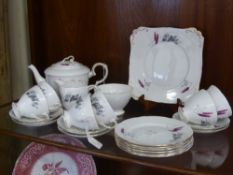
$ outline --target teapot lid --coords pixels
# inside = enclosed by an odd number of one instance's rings
[[[53,64],[45,70],[45,74],[47,75],[62,76],[72,76],[85,74],[90,72],[90,69],[84,65],[74,60],[75,59],[74,56],[68,56],[61,61]]]

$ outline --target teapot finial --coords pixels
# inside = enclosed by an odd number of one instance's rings
[[[41,82],[41,81],[45,81],[45,80],[40,74],[36,68],[33,64],[29,65],[28,67],[33,73],[35,79],[37,83],[37,84]]]
[[[75,58],[73,55],[72,55],[65,57],[62,62],[74,62]]]

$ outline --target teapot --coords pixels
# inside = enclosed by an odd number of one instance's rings
[[[74,60],[76,59],[72,55],[65,58],[61,61],[54,64],[53,64],[44,71],[46,81],[54,88],[57,93],[60,91],[56,82],[58,80],[70,87],[77,87],[84,86],[88,85],[89,78],[90,78],[96,75],[95,71],[96,67],[100,66],[103,68],[104,72],[103,78],[95,83],[97,85],[105,81],[108,75],[108,68],[106,64],[102,63],[96,63],[93,65],[91,71],[89,68],[82,64]]]

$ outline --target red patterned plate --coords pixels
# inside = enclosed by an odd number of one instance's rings
[[[85,154],[71,151],[62,149],[55,147],[42,144],[38,144],[33,142],[26,147],[20,155],[16,162],[12,175],[97,175],[95,163],[92,156]],[[59,134],[51,134],[43,137],[50,140],[57,141],[61,143],[73,145],[81,147],[85,147],[83,143],[77,139],[65,135]]]

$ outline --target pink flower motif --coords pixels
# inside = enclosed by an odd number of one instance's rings
[[[47,163],[48,164],[44,164],[42,167],[42,168],[44,171],[49,170],[51,170],[53,166],[53,164]]]
[[[208,118],[211,117],[212,112],[205,112],[201,113],[198,113],[199,116]]]
[[[187,87],[185,88],[180,92],[183,93],[187,92],[187,91],[191,88]]]
[[[154,43],[157,44],[159,39],[159,34],[155,32],[154,33]]]
[[[139,85],[143,88],[144,88],[144,85],[141,80],[138,80]]]
[[[67,168],[61,167],[60,166],[62,163],[62,161],[57,162],[55,165],[52,163],[47,163],[42,166],[43,172],[44,170],[44,175],[60,175],[64,172],[66,171],[69,175],[69,172]]]
[[[227,111],[227,109],[225,109],[217,111],[217,115],[222,115],[226,113]]]
[[[179,131],[184,127],[182,126],[178,127],[176,127],[170,130],[171,132],[175,132]]]

